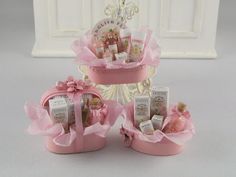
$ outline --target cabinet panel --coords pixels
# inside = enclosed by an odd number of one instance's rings
[[[216,57],[215,44],[217,21],[218,14],[219,0],[127,0],[132,1],[138,5],[140,9],[139,13],[132,20],[128,22],[128,26],[132,28],[136,28],[140,26],[149,26],[153,31],[162,49],[162,57],[167,58],[212,58]],[[33,52],[33,56],[46,56],[61,57],[74,56],[74,55],[70,47],[72,42],[91,28],[101,19],[105,17],[104,12],[106,5],[116,2],[116,0],[34,0],[34,7],[36,40]]]
[[[161,2],[162,6],[161,11],[161,36],[166,37],[184,37],[191,38],[198,37],[202,27],[203,16],[204,10],[204,1],[202,0],[162,0]]]

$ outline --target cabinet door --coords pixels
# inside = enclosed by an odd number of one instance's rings
[[[153,31],[159,42],[162,49],[162,57],[167,58],[212,58],[216,57],[215,46],[215,42],[217,18],[218,12],[219,0],[131,0],[139,6],[140,12],[127,24],[132,28],[136,28],[140,26],[149,26]],[[35,29],[36,33],[36,42],[33,51],[33,56],[42,56],[63,57],[74,56],[70,48],[72,42],[95,25],[96,22],[105,17],[104,12],[106,5],[116,1],[114,0],[34,0]]]

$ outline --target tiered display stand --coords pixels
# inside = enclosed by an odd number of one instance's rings
[[[111,70],[106,72],[98,70],[94,71],[97,68],[92,69],[84,66],[79,66],[78,68],[80,72],[84,75],[84,80],[88,79],[92,81],[96,87],[100,90],[102,94],[105,99],[114,100],[116,100],[123,104],[127,103],[133,100],[134,96],[138,94],[150,94],[150,90],[152,86],[152,79],[156,74],[157,69],[154,67],[144,66],[139,71],[139,68],[137,68],[129,70],[119,70],[111,71]],[[105,77],[111,73],[112,72],[116,74],[116,76],[111,79],[112,78],[107,78]],[[97,73],[101,72],[101,74]],[[133,77],[133,79],[129,78]]]

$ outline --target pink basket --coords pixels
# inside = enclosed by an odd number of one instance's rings
[[[125,68],[113,69],[109,69],[102,67],[89,67],[88,72],[88,76],[91,81],[98,84],[122,84],[135,83],[140,82],[146,79],[148,74],[147,73],[147,66],[145,65],[141,65],[133,68]]]
[[[93,52],[91,48],[92,44],[91,33],[89,32],[87,33],[78,40],[74,41],[72,48],[75,53],[77,58],[75,61],[79,66],[84,66],[88,67],[88,73],[86,73],[91,81],[98,84],[123,84],[136,83],[141,82],[147,79],[148,75],[148,67],[158,67],[160,60],[160,49],[158,44],[154,37],[152,37],[152,32],[148,29],[140,29],[140,31],[145,32],[147,35],[144,46],[144,50],[141,59],[136,62],[127,63],[122,61],[107,62],[102,59],[98,59],[96,55]]]
[[[28,129],[28,133],[35,135],[41,135],[46,136],[46,146],[48,150],[52,152],[61,154],[76,153],[84,152],[93,151],[100,149],[104,147],[106,143],[106,136],[111,127],[114,123],[116,119],[122,111],[122,106],[114,101],[109,101],[103,100],[104,104],[102,108],[93,112],[92,111],[93,119],[99,120],[94,123],[88,127],[84,128],[83,126],[82,119],[80,102],[81,96],[85,93],[90,93],[95,95],[102,99],[98,91],[93,87],[86,83],[82,81],[77,81],[70,77],[66,81],[58,83],[56,87],[54,87],[46,92],[42,97],[41,101],[41,105],[30,103],[26,103],[25,108],[26,114],[30,117],[32,122]],[[63,127],[61,123],[52,123],[48,111],[48,100],[56,96],[67,96],[74,101],[75,105],[75,123],[70,128],[69,132],[65,132]]]
[[[175,155],[181,152],[184,148],[185,143],[192,138],[192,137],[195,132],[195,130],[191,120],[189,116],[189,120],[185,130],[182,131],[177,133],[172,133],[166,134],[159,130],[156,130],[153,135],[146,135],[144,134],[134,126],[134,112],[133,103],[130,103],[125,106],[125,110],[123,113],[124,118],[124,122],[120,131],[120,132],[123,138],[124,144],[128,147],[130,147],[135,150],[146,154],[153,155],[164,156]],[[168,123],[168,118],[166,118],[167,121],[165,121],[163,126],[164,126]]]
[[[49,137],[47,137],[46,142],[46,147],[50,152],[62,154],[78,153],[94,151],[101,149],[105,146],[106,142],[106,138],[104,137],[98,136],[94,134],[91,135],[81,136],[80,139],[78,138],[69,146],[68,147],[64,147],[59,145],[57,145],[53,142],[53,138]]]
[[[164,156],[175,155],[183,151],[184,145],[180,145],[176,144],[169,140],[165,138],[163,138],[160,142],[154,143],[146,142],[137,138],[135,138],[132,143],[131,147],[135,150],[139,152],[141,152],[147,154],[160,156]]]

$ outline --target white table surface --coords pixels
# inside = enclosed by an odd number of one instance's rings
[[[183,101],[188,103],[193,116],[197,132],[196,136],[188,143],[184,152],[176,156],[164,157],[156,157],[145,155],[123,147],[118,133],[122,119],[118,120],[108,137],[108,145],[103,149],[96,152],[72,155],[58,155],[50,153],[43,147],[43,138],[28,135],[24,132],[29,122],[23,111],[23,106],[26,100],[38,101],[43,91],[53,85],[57,80],[64,79],[68,75],[81,76],[77,73],[76,68],[71,59],[33,59],[30,54],[34,41],[32,2],[25,0],[18,1],[14,0],[1,0],[0,5],[0,96],[0,121],[0,177],[44,177],[48,176],[65,177],[76,176],[87,177],[126,176],[135,177],[139,176],[182,177],[236,177],[236,143],[235,139],[236,131],[236,80],[235,17],[235,4],[233,0],[221,1],[217,42],[217,49],[219,56],[217,60],[162,60],[158,72],[158,76],[154,79],[155,84],[171,87],[171,102]]]

